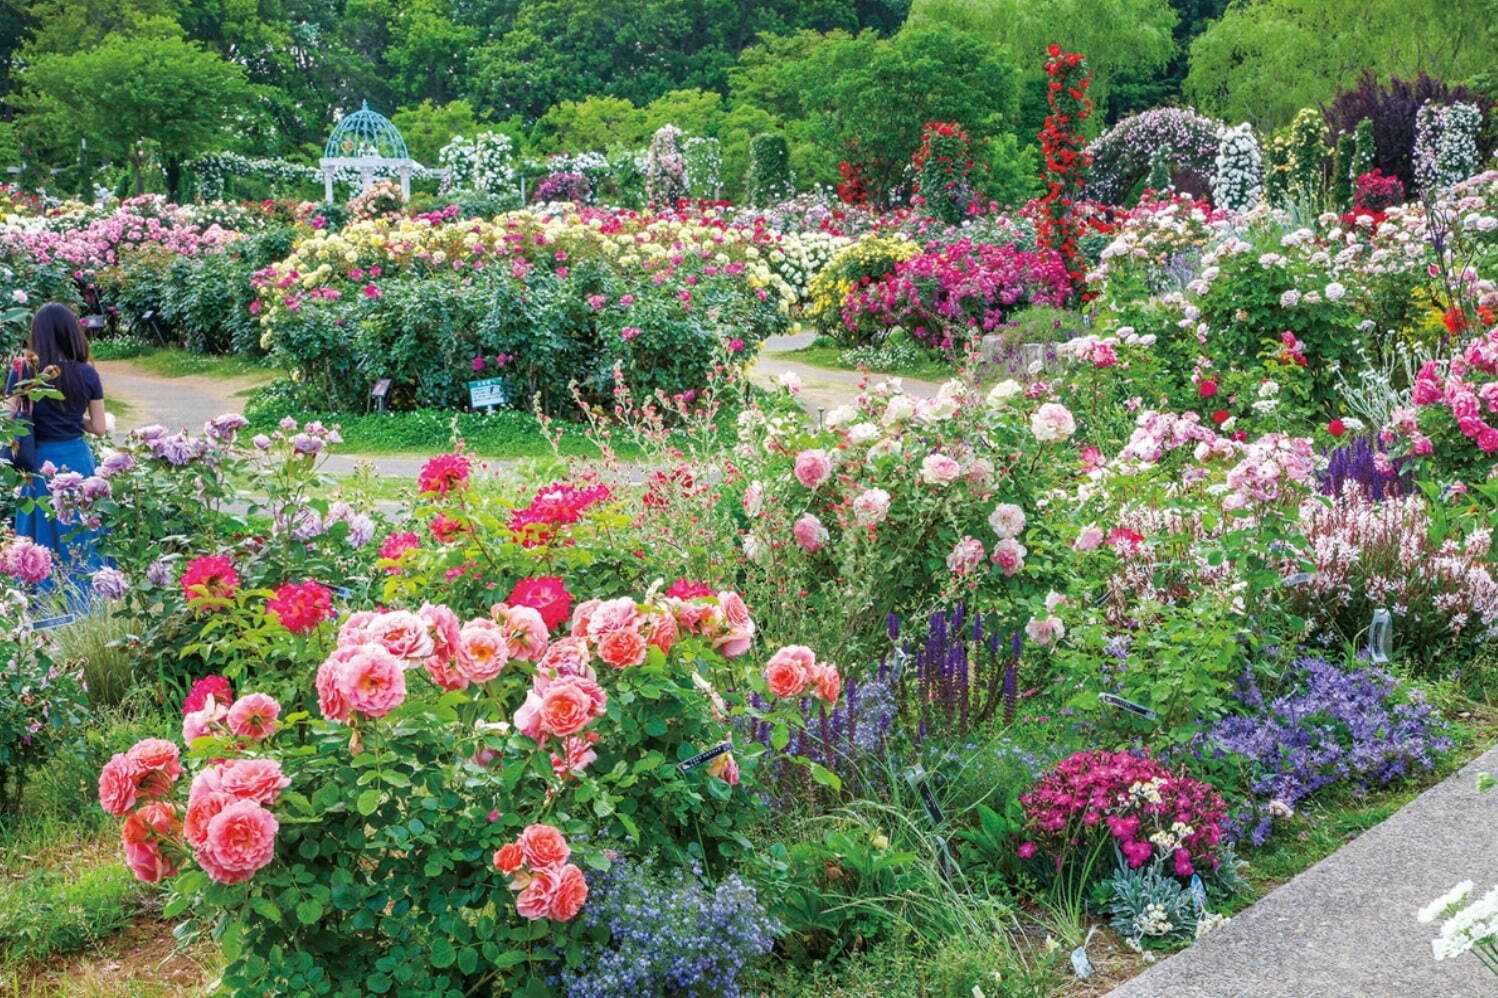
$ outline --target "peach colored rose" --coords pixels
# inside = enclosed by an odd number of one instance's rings
[[[524,701],[514,714],[514,725],[517,731],[539,743],[545,739],[541,716],[541,696],[534,690],[529,690]]]
[[[591,732],[585,732],[579,735],[567,736],[562,739],[562,756],[551,753],[553,771],[558,777],[566,779],[582,772],[597,759],[597,753],[592,747],[598,739],[598,734]]]
[[[701,599],[682,600],[673,599],[665,601],[678,624],[689,632],[695,634],[701,634],[719,614],[719,609]]]
[[[736,591],[719,591],[718,596],[718,607],[722,620],[731,628],[752,628],[752,623],[749,611],[743,599]]]
[[[733,628],[714,638],[712,644],[715,651],[727,658],[735,658],[747,652],[752,643],[754,632],[753,625],[742,628]]]
[[[175,840],[183,828],[177,818],[175,805],[164,801],[155,801],[145,805],[125,818],[120,832],[123,845],[141,844],[161,840]]]
[[[250,693],[236,700],[227,713],[227,722],[231,731],[238,736],[259,740],[269,736],[276,729],[280,706],[276,700],[263,693]]]
[[[601,605],[602,600],[596,598],[587,600],[575,607],[570,620],[569,629],[570,635],[574,637],[587,637],[591,614]]]
[[[124,851],[126,864],[138,880],[147,883],[156,883],[179,872],[175,862],[160,850],[159,846],[154,842],[126,844]]]
[[[222,761],[199,771],[193,778],[190,786],[188,799],[190,805],[203,795],[212,792],[221,792]]]
[[[805,646],[793,645],[783,647],[772,656],[766,666],[764,675],[771,693],[778,697],[798,696],[811,678],[811,671],[815,664],[815,654]]]
[[[493,854],[493,865],[500,871],[510,875],[520,869],[524,859],[521,846],[518,842],[511,842],[506,844]]]
[[[568,675],[579,676],[590,679],[596,679],[596,674],[591,663],[591,654],[585,638],[567,637],[551,643],[544,654],[537,663],[537,675],[552,678]]]
[[[195,739],[213,734],[213,727],[226,722],[229,705],[218,703],[212,694],[205,699],[202,709],[184,715],[182,731],[183,741],[190,746]]]
[[[197,851],[198,862],[213,880],[222,883],[235,883],[249,879],[274,858],[275,840],[279,825],[274,816],[254,800],[239,800],[225,806],[208,824],[204,843]]]
[[[458,672],[474,682],[486,682],[498,676],[508,661],[507,642],[503,629],[493,620],[478,618],[465,623],[459,634],[458,651],[454,667]]]
[[[624,597],[605,601],[599,604],[588,619],[587,632],[588,637],[596,641],[604,634],[619,630],[638,630],[641,623],[641,615],[633,598]]]
[[[455,612],[447,606],[425,603],[418,612],[433,642],[433,651],[426,661],[430,663],[434,658],[442,665],[449,664],[456,653],[459,640],[460,622]]]
[[[584,875],[578,867],[570,863],[561,867],[557,874],[557,881],[551,892],[546,917],[559,921],[568,921],[575,917],[586,901],[589,891]]]
[[[403,664],[381,645],[370,643],[356,647],[341,666],[339,678],[339,687],[351,710],[375,718],[384,716],[401,704],[407,696]]]
[[[532,920],[548,917],[553,894],[557,888],[558,880],[558,872],[548,869],[535,870],[530,880],[516,897],[516,910],[522,917]]]
[[[218,791],[206,791],[190,801],[183,824],[183,834],[187,842],[196,848],[201,847],[206,840],[208,827],[213,818],[227,806],[241,799],[229,794]]]
[[[407,611],[391,611],[380,614],[367,625],[369,640],[383,647],[396,658],[413,663],[422,661],[435,652],[435,643],[426,623],[418,614]]]
[[[369,625],[380,615],[377,611],[361,610],[350,614],[341,625],[338,633],[337,644],[340,648],[357,646],[366,643],[370,640]]]
[[[524,661],[535,661],[544,655],[549,641],[549,632],[539,611],[528,606],[496,604],[493,611],[496,620],[500,622],[507,637],[508,658]]]
[[[552,735],[572,735],[584,727],[594,718],[594,698],[580,686],[581,681],[575,678],[568,678],[551,683],[540,695],[540,722],[544,731]]]
[[[467,688],[469,684],[469,680],[456,670],[451,660],[445,660],[437,655],[427,657],[423,664],[425,670],[434,683],[444,690],[461,690]]]
[[[679,628],[675,617],[670,612],[657,612],[649,615],[648,634],[648,643],[653,646],[668,654],[679,638]]]
[[[127,751],[126,755],[138,768],[136,776],[136,786],[139,794],[149,797],[161,797],[168,793],[172,785],[184,772],[180,762],[180,753],[176,744],[163,738],[143,739]]]
[[[560,830],[550,825],[537,823],[527,826],[519,836],[518,843],[526,863],[534,870],[552,866],[566,862],[571,852],[570,848]]]
[[[335,650],[319,668],[315,681],[320,710],[325,719],[343,722],[347,722],[351,714],[351,708],[342,686],[344,664],[358,652],[359,645]]]
[[[835,706],[841,689],[841,681],[839,672],[836,666],[830,663],[817,663],[810,671],[809,679],[816,689],[816,695],[830,707]]]
[[[220,790],[241,799],[251,799],[264,804],[271,804],[277,801],[281,791],[291,783],[283,773],[279,762],[272,759],[232,759],[222,763],[220,775]]]
[[[645,660],[647,652],[647,644],[643,636],[633,629],[622,629],[605,632],[598,640],[598,655],[606,663],[616,668],[622,668],[641,665]]]
[[[100,805],[107,813],[119,817],[130,811],[137,799],[137,780],[142,772],[141,767],[123,753],[115,753],[100,771],[98,787]]]

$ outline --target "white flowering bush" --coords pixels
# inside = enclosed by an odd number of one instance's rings
[[[1474,881],[1468,880],[1458,884],[1450,891],[1434,900],[1417,914],[1417,920],[1423,924],[1433,923],[1437,918],[1443,919],[1440,932],[1432,942],[1433,958],[1439,960],[1452,959],[1471,950],[1491,970],[1498,974],[1498,887],[1493,888],[1480,898],[1464,904],[1474,888]]]
[[[514,147],[512,140],[505,134],[493,132],[482,132],[470,139],[458,135],[438,152],[439,167],[448,171],[442,190],[469,190],[496,192],[506,189],[515,182]]]
[[[1222,209],[1232,211],[1245,211],[1257,206],[1263,195],[1263,169],[1260,148],[1251,126],[1245,122],[1233,128],[1225,129],[1220,140],[1214,166],[1212,190],[1214,203]]]
[[[1086,192],[1088,198],[1111,204],[1122,203],[1149,171],[1152,157],[1158,151],[1164,151],[1178,173],[1196,173],[1206,182],[1212,177],[1222,124],[1189,108],[1158,108],[1122,119],[1088,146],[1092,161]]]
[[[721,193],[721,169],[722,165],[721,142],[715,138],[695,136],[686,140],[683,150],[686,171],[688,192],[694,198],[717,200]]]
[[[1429,198],[1440,194],[1476,172],[1480,164],[1477,140],[1482,124],[1482,111],[1474,105],[1460,102],[1444,105],[1426,102],[1416,114],[1415,176],[1420,192]]]
[[[843,249],[855,241],[845,236],[822,231],[793,231],[783,234],[777,246],[765,256],[771,267],[795,292],[798,299],[803,298],[812,279]]]

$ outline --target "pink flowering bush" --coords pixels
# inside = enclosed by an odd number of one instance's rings
[[[1410,455],[1437,474],[1475,485],[1491,478],[1498,456],[1498,324],[1489,329],[1469,335],[1456,343],[1448,360],[1430,360],[1419,368],[1410,395],[1414,408],[1397,409],[1384,433],[1387,440],[1407,443]]]
[[[1019,798],[1027,817],[1018,854],[1023,858],[1040,856],[1056,872],[1069,863],[1085,863],[1095,850],[1112,844],[1129,868],[1137,868],[1154,859],[1168,861],[1165,868],[1182,877],[1215,869],[1219,863],[1227,805],[1211,785],[1186,776],[1149,757],[1123,752],[1094,751],[1077,753],[1061,761]],[[1098,866],[1100,872],[1110,867],[1105,858]]]
[[[943,246],[936,246],[896,264],[893,271],[874,282],[851,289],[842,304],[843,321],[848,329],[902,328],[931,349],[951,354],[963,352],[976,339],[1000,326],[1009,314],[1032,304],[1061,306],[1072,293],[1064,262],[1055,252],[1022,250],[1012,244],[999,246],[962,240]]]
[[[490,986],[506,991],[543,986],[551,955],[580,952],[590,880],[620,854],[723,863],[743,856],[765,745],[736,739],[735,718],[782,728],[800,724],[810,701],[836,705],[841,683],[838,668],[802,646],[781,649],[762,675],[750,661],[757,625],[739,595],[682,583],[666,594],[582,600],[561,616],[559,581],[532,576],[509,590],[518,601],[479,607],[425,603],[341,615],[331,650],[301,654],[296,712],[259,690],[235,696],[223,681],[203,682],[183,720],[183,744],[151,738],[110,759],[99,776],[100,806],[122,819],[126,862],[141,880],[169,882],[168,917],[186,916],[189,934],[213,931],[228,960],[222,983],[234,993],[292,992],[314,976],[402,994]],[[217,655],[254,659],[281,637],[231,610],[221,626],[237,629],[237,641],[218,645]],[[527,951],[538,926],[545,927],[548,957],[533,963],[514,957]],[[716,745],[721,748],[701,766],[682,762]],[[767,708],[750,707],[747,697],[775,692]],[[836,787],[837,777],[814,766],[814,778]]]

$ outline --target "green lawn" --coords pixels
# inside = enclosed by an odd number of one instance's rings
[[[205,376],[220,378],[250,378],[269,380],[279,375],[281,370],[262,358],[253,358],[236,355],[214,355],[196,354],[180,348],[150,346],[137,339],[123,337],[115,340],[99,340],[92,345],[92,351],[96,360],[126,360],[146,370],[164,377]]]
[[[777,352],[773,356],[813,366],[836,370],[860,370],[860,364],[832,341],[824,337],[807,347],[791,351]],[[925,380],[940,381],[952,377],[956,370],[954,365],[944,361],[923,359],[905,361],[881,365],[877,372]]]

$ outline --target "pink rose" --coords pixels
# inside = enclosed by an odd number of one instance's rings
[[[1091,551],[1096,549],[1102,544],[1104,537],[1104,531],[1098,525],[1088,525],[1082,529],[1073,544],[1074,551]]]
[[[276,730],[281,705],[274,699],[264,693],[250,693],[237,700],[227,712],[227,722],[231,731],[237,736],[259,740],[267,737]]]
[[[435,643],[425,621],[418,614],[407,611],[390,611],[377,615],[367,626],[368,640],[380,645],[396,658],[413,664],[421,662],[434,653]]]
[[[337,641],[338,647],[350,647],[360,645],[372,640],[369,630],[369,625],[381,615],[376,611],[360,610],[350,614],[340,626]]]
[[[957,480],[961,475],[961,469],[959,463],[949,456],[938,452],[928,455],[922,460],[921,473],[922,480],[928,484],[946,486]]]
[[[352,649],[353,654],[342,664],[339,677],[339,687],[350,709],[370,717],[382,717],[400,705],[407,694],[402,662],[380,645],[371,643]]]
[[[955,575],[965,575],[970,573],[981,564],[985,552],[981,542],[969,536],[965,536],[956,543],[946,559],[947,568]]]
[[[545,868],[534,871],[530,880],[516,897],[516,909],[518,914],[525,918],[532,920],[548,917],[553,897],[559,882],[559,871]]]
[[[648,647],[645,639],[638,631],[627,629],[604,632],[598,641],[598,655],[606,663],[615,668],[622,668],[641,665],[646,659]]]
[[[222,883],[235,883],[247,880],[274,858],[275,840],[279,825],[274,816],[254,800],[240,800],[225,806],[208,824],[204,843],[197,851],[198,862],[213,880]]]
[[[1028,552],[1027,548],[1014,538],[1005,538],[996,543],[991,554],[991,559],[994,564],[999,567],[1006,577],[1014,575],[1024,567],[1024,559]]]
[[[320,710],[325,719],[346,722],[350,719],[350,705],[342,687],[342,676],[345,663],[356,655],[360,646],[339,648],[319,667],[315,681]]]
[[[828,480],[831,474],[832,466],[831,461],[826,451],[821,449],[809,449],[798,453],[795,459],[794,474],[798,481],[806,488],[815,490]]]
[[[546,734],[543,728],[541,714],[541,697],[534,689],[527,692],[526,699],[514,714],[514,725],[517,731],[539,743],[545,739]]]
[[[839,696],[841,687],[840,673],[835,665],[831,663],[816,663],[809,671],[809,681],[815,688],[815,694],[830,707],[835,706]]]
[[[282,790],[290,785],[290,781],[282,772],[279,761],[272,759],[230,759],[219,766],[219,791],[241,799],[250,799],[265,804],[273,804],[278,800]]]
[[[123,753],[115,753],[101,770],[98,783],[98,790],[101,807],[108,813],[117,817],[123,816],[133,808],[137,798],[136,780],[140,773],[140,767]]]
[[[643,622],[636,603],[632,598],[625,597],[599,602],[593,607],[587,621],[587,636],[596,641],[605,633],[618,630],[638,630]]]
[[[495,621],[477,618],[465,624],[459,633],[458,647],[454,667],[457,672],[473,682],[486,682],[498,676],[508,661],[508,642],[502,628]]]
[[[576,734],[603,711],[598,710],[596,694],[601,694],[601,690],[594,683],[592,691],[584,686],[587,681],[576,677],[569,677],[549,684],[540,696],[539,713],[542,728],[547,734],[561,736]]]
[[[808,513],[800,517],[793,526],[793,536],[798,545],[808,552],[814,553],[820,551],[825,545],[829,539],[829,532],[816,515]]]
[[[988,521],[991,528],[1000,539],[1015,538],[1024,531],[1026,524],[1026,514],[1020,506],[1012,503],[1003,503],[996,506],[989,516]]]
[[[1031,432],[1039,442],[1057,442],[1068,438],[1076,431],[1075,418],[1065,406],[1055,403],[1045,403],[1038,408],[1031,420]]]
[[[557,921],[568,921],[575,917],[585,903],[589,892],[585,877],[579,867],[570,863],[563,866],[557,871],[556,882],[551,891],[546,916]]]
[[[571,850],[560,830],[552,826],[538,823],[527,826],[520,835],[518,841],[522,855],[527,865],[535,869],[539,869],[565,863],[571,854]]]
[[[852,509],[855,522],[862,527],[873,527],[884,520],[889,510],[891,498],[890,493],[881,488],[871,488],[863,492],[853,500]]]
[[[502,625],[507,637],[507,652],[509,658],[521,661],[535,661],[543,655],[548,645],[549,635],[548,629],[540,612],[529,606],[498,604],[491,611],[498,621],[503,616]]]
[[[793,645],[784,647],[775,653],[766,665],[764,675],[770,691],[774,696],[784,698],[800,695],[810,679],[815,662],[815,656],[811,649],[804,646]]]
[[[1049,647],[1055,644],[1064,636],[1065,630],[1063,623],[1058,617],[1050,616],[1043,618],[1033,618],[1025,625],[1025,631],[1030,640],[1042,647]]]
[[[228,706],[218,703],[213,695],[206,697],[202,708],[184,715],[182,730],[183,741],[190,746],[195,739],[213,734],[213,728],[227,720]]]
[[[201,847],[207,839],[208,827],[214,817],[230,804],[242,799],[220,791],[205,791],[190,799],[183,826],[183,834],[187,842],[196,848]]]
[[[555,678],[566,675],[579,676],[596,681],[596,675],[591,664],[591,656],[586,640],[581,638],[567,637],[550,644],[545,653],[537,663],[536,673],[538,677]]]

